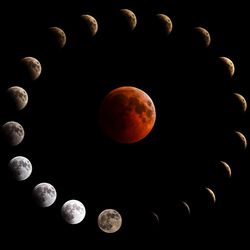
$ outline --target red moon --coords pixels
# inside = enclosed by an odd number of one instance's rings
[[[125,87],[120,87],[113,90],[105,97],[100,110],[100,120],[101,126],[105,133],[111,138],[116,141],[120,143],[134,143],[139,141],[146,137],[149,134],[153,127],[156,119],[156,113],[154,104],[150,97],[143,91],[137,88],[129,86],[123,86]]]

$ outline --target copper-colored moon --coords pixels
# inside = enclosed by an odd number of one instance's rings
[[[173,28],[173,25],[171,20],[167,15],[163,14],[157,14],[156,16],[157,18],[160,22],[167,35],[168,35],[172,32]]]
[[[65,33],[61,28],[57,27],[51,27],[50,26],[49,31],[52,37],[53,41],[53,43],[57,45],[58,47],[63,48],[65,46],[66,42],[66,35]]]
[[[205,188],[211,198],[213,203],[217,202],[216,201],[216,198],[215,193],[209,188],[207,187]]]
[[[223,167],[223,171],[224,169],[227,176],[228,177],[230,178],[231,176],[232,175],[230,166],[225,162],[223,161],[219,161],[219,165],[222,169]]]
[[[243,133],[239,132],[240,131],[235,131],[235,133],[239,140],[242,144],[243,148],[246,149],[247,147],[247,140]]]
[[[40,76],[42,69],[40,62],[35,58],[33,57],[25,57],[21,59],[21,65],[23,66],[23,70],[26,72],[23,72],[24,75],[31,80],[35,80]]]
[[[227,57],[219,57],[219,60],[224,67],[225,69],[228,73],[231,78],[234,75],[235,71],[235,67],[233,62],[232,61],[232,60]]]
[[[121,9],[120,11],[123,16],[125,17],[131,31],[132,31],[136,28],[137,24],[137,19],[135,13],[128,9]]]
[[[81,14],[81,19],[84,30],[85,28],[84,32],[88,33],[92,37],[96,35],[98,31],[98,23],[96,19],[93,16],[86,14],[82,15]]]
[[[198,37],[196,38],[199,39],[199,44],[200,44],[204,47],[209,47],[209,46],[211,43],[211,38],[209,33],[205,28],[201,27],[195,27],[194,29]]]
[[[8,98],[10,101],[12,106],[17,110],[21,110],[25,108],[28,102],[28,95],[26,91],[22,88],[18,86],[13,86],[7,89],[7,94]]]
[[[233,93],[234,96],[237,100],[240,105],[243,112],[246,112],[247,108],[247,104],[246,100],[241,94],[237,93]]]
[[[150,97],[146,93],[140,89],[134,87],[128,86],[120,87],[113,90],[106,96],[101,106],[100,113],[100,120],[101,126],[105,133],[111,138],[116,141],[120,143],[134,143],[139,141],[146,137],[150,133],[155,123],[156,117],[156,113],[154,104]]]

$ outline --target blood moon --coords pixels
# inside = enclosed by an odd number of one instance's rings
[[[150,97],[146,93],[140,89],[134,87],[128,86],[123,86],[125,87],[120,87],[113,90],[105,97],[100,109],[100,120],[101,126],[105,133],[111,138],[116,141],[120,143],[126,143],[128,144],[137,142],[141,140],[147,136],[150,132],[155,124],[156,116],[156,112],[154,104]]]

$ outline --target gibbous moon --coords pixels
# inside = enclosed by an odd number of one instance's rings
[[[40,76],[42,69],[40,62],[35,58],[33,57],[25,57],[21,59],[21,65],[23,66],[23,70],[26,72],[23,72],[26,76],[27,77],[31,80],[36,80]]]
[[[223,161],[219,161],[219,167],[223,169],[227,176],[228,177],[230,178],[231,176],[232,175],[230,166],[225,162]]]
[[[81,28],[85,29],[83,31],[92,37],[95,36],[98,31],[98,23],[94,17],[90,15],[84,14],[85,15],[81,15],[81,22],[83,27]]]
[[[162,26],[164,33],[165,31],[168,36],[172,31],[173,29],[173,25],[171,20],[167,15],[163,14],[157,14],[156,16],[159,21],[161,26]]]
[[[14,179],[18,181],[22,181],[25,180],[31,175],[32,171],[32,165],[30,161],[26,158],[22,156],[17,156],[13,158],[9,161],[8,167]]]
[[[106,209],[99,214],[98,219],[98,225],[101,230],[106,233],[113,233],[117,232],[120,228],[122,224],[122,218],[120,214],[116,210],[112,209]]]
[[[79,223],[85,218],[86,212],[85,206],[79,201],[77,200],[70,200],[66,202],[65,202],[61,209],[61,214],[63,218],[67,223],[72,224],[77,224]]]
[[[217,202],[216,201],[216,197],[215,194],[210,188],[206,187],[205,189],[210,197],[213,203]]]
[[[56,190],[51,184],[47,183],[41,183],[37,185],[33,188],[32,194],[38,206],[43,207],[48,207],[52,205],[55,201],[57,197],[57,193]]]
[[[234,77],[233,76],[235,72],[235,68],[234,64],[231,59],[230,59],[226,57],[219,57],[219,62],[221,63],[221,67],[222,65],[224,69],[230,77]]]
[[[8,100],[10,100],[11,104],[14,104],[11,106],[14,106],[16,110],[21,110],[25,108],[28,102],[28,95],[26,91],[22,88],[17,86],[12,86],[14,87],[11,87],[7,90]]]
[[[205,28],[201,27],[195,27],[194,29],[195,33],[195,37],[197,41],[197,43],[203,47],[209,47],[209,46],[211,43],[211,38],[209,33]]]
[[[124,16],[129,26],[129,29],[132,31],[136,28],[137,24],[137,20],[136,16],[131,10],[127,9],[121,9],[120,12],[122,15],[123,16]]]
[[[235,133],[237,137],[242,145],[243,149],[246,149],[247,147],[247,140],[245,136],[243,135],[244,134],[238,131],[235,131]]]
[[[24,138],[25,133],[23,128],[22,125],[17,122],[13,121],[8,121],[10,122],[6,122],[2,127],[2,131],[4,138],[9,145],[12,146],[16,146],[22,142]]]
[[[127,86],[125,87],[120,87],[113,90],[106,96],[101,106],[100,113],[100,120],[101,126],[105,133],[111,138],[116,141],[120,143],[134,143],[140,141],[148,135],[152,129],[155,123],[156,117],[156,113],[153,101],[151,99],[145,92],[139,89],[134,87]]]
[[[50,36],[51,39],[50,39],[53,44],[53,45],[57,45],[57,47],[62,48],[65,46],[66,42],[66,35],[65,33],[61,28],[57,27],[50,27],[49,30],[50,34],[51,38]]]
[[[242,112],[246,112],[247,108],[247,103],[245,99],[241,94],[237,93],[233,93],[234,96],[236,100],[237,100],[241,107],[242,111]]]

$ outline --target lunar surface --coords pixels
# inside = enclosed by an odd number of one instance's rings
[[[195,38],[197,39],[197,43],[198,43],[203,47],[209,47],[209,46],[211,43],[211,38],[209,33],[205,28],[199,27],[195,27]]]
[[[25,133],[23,127],[18,123],[14,121],[8,121],[10,122],[6,122],[2,127],[2,132],[3,136],[7,143],[11,146],[16,146],[22,142],[24,138]]]
[[[225,73],[227,73],[229,77],[233,77],[233,76],[235,72],[235,67],[233,61],[226,57],[219,57],[219,61],[221,65],[221,67],[222,65],[225,71]]]
[[[98,23],[94,17],[90,15],[84,14],[85,15],[81,15],[81,19],[83,28],[85,33],[88,33],[91,37],[95,36],[98,31]]]
[[[120,11],[123,17],[124,16],[126,20],[126,21],[128,24],[130,30],[132,31],[136,28],[137,24],[137,20],[136,16],[131,10],[127,9],[121,9]]]
[[[67,223],[72,224],[77,224],[81,222],[85,217],[86,213],[86,210],[84,206],[80,201],[76,200],[70,200],[65,203],[64,204],[61,209],[61,214],[63,218]]]
[[[50,35],[51,40],[54,45],[57,45],[57,47],[62,48],[65,46],[66,42],[66,35],[64,31],[60,28],[56,27],[50,27],[49,29]]]
[[[7,91],[8,99],[8,101],[9,99],[13,107],[18,110],[21,110],[25,108],[28,102],[28,95],[26,91],[22,88],[17,86],[12,86],[14,87],[10,87]]]
[[[52,205],[55,201],[57,197],[57,193],[56,190],[51,184],[47,183],[41,183],[37,185],[33,188],[32,194],[38,206],[43,207],[48,207]]]
[[[205,189],[210,197],[213,203],[217,202],[216,201],[216,197],[215,194],[210,188],[206,187]]]
[[[32,165],[30,161],[26,158],[22,156],[17,156],[13,158],[9,161],[8,167],[14,179],[21,181],[25,180],[31,175],[32,171]]]
[[[164,31],[168,35],[172,32],[173,26],[171,19],[166,15],[164,14],[157,14],[156,16],[160,23],[160,24],[162,27]]]
[[[246,112],[247,108],[247,103],[245,99],[241,94],[237,93],[233,93],[233,94],[235,98],[238,102],[241,107],[242,112]]]
[[[237,137],[243,148],[244,149],[248,148],[247,147],[247,140],[243,133],[239,132],[240,131],[235,131],[235,133]]]
[[[156,113],[153,101],[151,99],[145,92],[137,88],[133,87],[121,87],[115,89],[108,94],[105,98],[101,106],[100,113],[100,122],[101,126],[106,134],[111,138],[116,141],[120,143],[132,143],[140,141],[148,135],[152,129],[155,123],[156,117]]]
[[[99,214],[98,219],[98,225],[101,230],[106,233],[113,233],[117,232],[120,228],[122,224],[122,218],[120,214],[116,210],[112,209],[106,209]]]
[[[23,70],[26,72],[23,72],[25,76],[31,80],[35,80],[40,76],[42,69],[40,62],[35,58],[33,57],[25,57],[21,59],[21,65],[23,66]]]
[[[226,175],[226,176],[230,178],[231,176],[232,175],[230,166],[225,162],[223,161],[219,161],[219,167],[223,169],[221,170],[225,170],[224,171]]]

